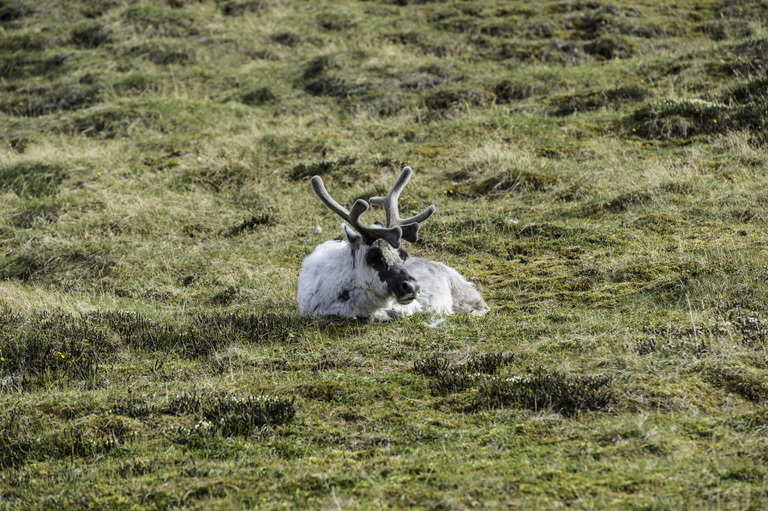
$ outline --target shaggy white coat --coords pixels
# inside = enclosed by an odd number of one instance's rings
[[[301,317],[328,316],[337,316],[347,318],[357,317],[370,318],[375,316],[377,312],[387,310],[396,301],[388,292],[386,283],[381,281],[377,272],[365,263],[366,245],[362,244],[359,236],[352,232],[344,224],[343,229],[345,241],[328,241],[318,246],[303,262],[299,278],[297,296]],[[394,251],[391,247],[381,240],[374,242],[379,243]]]
[[[409,273],[419,282],[421,287],[417,299],[409,305],[393,304],[391,310],[398,315],[407,316],[422,310],[440,315],[461,314],[467,314],[481,316],[486,314],[490,309],[472,283],[468,281],[454,269],[442,263],[422,258],[411,257],[406,260],[405,266]]]
[[[320,245],[304,260],[299,278],[297,297],[301,317],[329,316],[383,319],[410,315],[418,311],[427,311],[438,315],[460,314],[485,315],[489,308],[475,287],[455,270],[441,263],[421,258],[408,258],[403,266],[419,283],[421,288],[416,299],[409,304],[399,304],[388,292],[386,283],[380,280],[378,273],[365,263],[366,246],[362,243],[360,237],[343,225],[344,241],[329,241]],[[399,257],[394,249],[380,239],[376,243],[390,257]]]

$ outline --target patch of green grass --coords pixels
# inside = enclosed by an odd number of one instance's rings
[[[768,163],[765,80],[768,12],[761,2],[510,3],[495,0],[454,2],[261,0],[40,2],[0,1],[0,446],[0,482],[6,507],[31,509],[370,508],[765,508],[766,394]],[[402,212],[437,206],[408,253],[445,262],[473,281],[493,310],[483,318],[452,316],[440,323],[425,313],[386,323],[299,320],[295,294],[301,261],[320,243],[341,236],[340,220],[315,198],[307,179],[319,173],[342,205],[384,193],[406,164],[415,172],[402,197]],[[384,220],[383,211],[372,209],[365,221]]]
[[[0,190],[7,192],[12,192],[23,198],[35,198],[50,195],[55,195],[63,181],[68,177],[66,168],[60,164],[41,162],[21,162],[0,167]]]

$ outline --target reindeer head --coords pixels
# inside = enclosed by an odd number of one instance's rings
[[[399,304],[408,304],[417,298],[420,285],[405,268],[404,263],[408,255],[400,245],[401,238],[414,243],[418,238],[419,223],[427,219],[436,209],[432,205],[419,215],[406,219],[400,219],[397,207],[397,203],[400,193],[410,178],[412,171],[410,167],[405,167],[387,197],[372,197],[370,203],[384,205],[387,221],[386,227],[377,222],[372,225],[366,225],[360,221],[360,216],[369,209],[369,205],[364,199],[358,199],[348,211],[336,202],[327,192],[320,177],[315,175],[311,180],[314,191],[325,205],[332,211],[348,222],[355,232],[343,224],[342,229],[346,240],[351,247],[356,283],[382,298],[388,296],[394,298]]]

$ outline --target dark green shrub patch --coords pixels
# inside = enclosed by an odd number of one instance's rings
[[[753,134],[753,138],[758,145],[768,141],[768,118],[765,114],[768,109],[768,100],[759,100],[761,101],[752,102],[745,105],[740,105],[735,111],[733,115],[734,125],[736,128],[749,130]]]
[[[439,90],[428,94],[424,97],[423,102],[424,106],[431,111],[437,113],[445,112],[455,107],[463,104],[472,105],[489,105],[493,100],[493,95],[488,91],[481,89],[468,89],[449,89]]]
[[[319,160],[315,161],[298,163],[289,171],[288,178],[294,181],[303,180],[311,177],[315,175],[319,175],[323,177],[348,171],[350,167],[356,163],[359,159],[351,157],[342,157],[333,159]]]
[[[515,359],[514,354],[494,353],[486,353],[482,354],[472,355],[467,361],[459,366],[468,373],[478,373],[492,375],[498,373],[500,369],[513,363]]]
[[[612,378],[606,375],[570,375],[557,371],[550,371],[540,367],[529,368],[523,377],[507,373],[499,374],[501,369],[513,363],[515,358],[512,354],[490,353],[481,355],[474,355],[465,363],[453,364],[444,356],[438,355],[414,361],[413,371],[428,377],[430,393],[434,396],[445,396],[473,389],[470,411],[511,406],[529,409],[536,412],[548,410],[570,417],[587,410],[603,410],[613,401]]]
[[[129,50],[130,54],[138,56],[158,66],[164,66],[184,64],[188,64],[194,62],[195,56],[195,52],[194,48],[181,44],[174,40],[151,40],[134,47]]]
[[[59,86],[36,89],[26,94],[18,94],[14,97],[0,103],[0,109],[7,113],[19,116],[34,117],[65,111],[74,111],[90,106],[98,102],[101,94],[101,87],[97,85],[75,85],[63,84]]]
[[[14,54],[0,56],[0,76],[8,79],[23,78],[33,76],[46,76],[46,77],[58,75],[63,72],[64,63],[71,57],[71,54],[65,53],[55,55],[47,57],[38,56],[23,52],[19,52]]]
[[[149,417],[159,412],[159,408],[145,398],[130,394],[127,398],[119,399],[108,411],[109,414],[124,416],[136,419]]]
[[[244,104],[251,106],[258,106],[275,101],[277,96],[267,87],[260,87],[244,93],[240,97],[240,101]]]
[[[677,357],[699,359],[711,352],[711,344],[705,336],[692,338],[680,339],[651,336],[649,337],[642,337],[635,340],[634,349],[639,355],[647,355],[656,354],[671,357]]]
[[[91,416],[75,421],[71,426],[64,429],[63,434],[49,439],[44,449],[40,449],[41,454],[48,455],[52,454],[62,458],[67,457],[81,457],[107,453],[138,437],[142,428],[141,424],[132,419],[114,415],[100,415],[98,416]]]
[[[716,41],[721,41],[731,39],[742,39],[755,34],[753,26],[743,20],[735,20],[731,18],[727,20],[713,20],[702,24],[697,27],[701,32]]]
[[[74,285],[75,281],[99,279],[110,274],[114,266],[114,262],[110,256],[99,250],[82,250],[70,248],[56,250],[42,250],[19,254],[8,259],[4,264],[0,264],[0,278],[34,282],[55,282],[61,285],[68,286]]]
[[[21,430],[11,415],[0,418],[0,467],[5,468],[18,467],[31,460],[70,459],[108,453],[138,438],[143,429],[142,424],[132,419],[115,415],[94,415],[78,419],[57,431],[35,437],[35,431]]]
[[[44,49],[50,42],[50,38],[41,32],[35,31],[28,31],[20,34],[10,34],[0,37],[0,47],[7,52],[22,50],[29,51],[39,51]]]
[[[315,19],[318,26],[323,30],[336,32],[337,31],[343,31],[355,27],[354,21],[343,11],[338,11],[332,12],[322,12],[317,15]]]
[[[153,125],[160,117],[160,113],[149,109],[134,108],[117,105],[106,106],[98,105],[92,108],[79,112],[62,124],[61,130],[65,132],[71,132],[92,137],[113,138],[128,136],[132,129]]]
[[[271,39],[281,45],[291,47],[298,45],[301,41],[301,36],[297,33],[293,31],[282,31],[284,32],[279,32],[272,35]]]
[[[90,49],[99,47],[105,44],[112,42],[113,37],[111,31],[100,23],[87,23],[76,28],[72,31],[71,36],[73,42],[77,47]]]
[[[763,373],[744,367],[740,367],[724,365],[724,366],[717,365],[709,368],[704,371],[704,377],[711,384],[726,391],[740,396],[749,401],[757,403],[764,403],[768,398],[768,380]]]
[[[204,315],[182,318],[180,323],[158,323],[138,314],[121,311],[75,315],[53,312],[36,315],[28,318],[9,313],[5,314],[3,331],[0,335],[0,371],[4,377],[25,387],[50,382],[52,378],[64,376],[96,383],[103,366],[121,345],[152,352],[172,352],[188,358],[204,357],[219,349],[238,342],[262,342],[270,340],[290,340],[292,332],[298,333],[301,328],[294,319],[253,315],[224,314]]]
[[[242,222],[223,231],[223,235],[227,237],[236,236],[248,232],[252,232],[264,227],[274,224],[274,220],[269,213],[264,213],[260,215],[252,215],[250,219],[243,220]]]
[[[426,376],[430,379],[429,389],[433,396],[443,396],[464,391],[474,386],[482,379],[482,375],[490,375],[495,374],[502,368],[512,363],[515,358],[513,354],[493,353],[474,354],[466,361],[462,363],[452,363],[445,355],[436,355],[414,361],[413,372]]]
[[[452,363],[448,357],[441,355],[435,355],[414,361],[413,366],[413,372],[432,378],[437,376],[439,373],[447,371],[451,367]]]
[[[593,10],[586,10],[571,18],[572,27],[577,30],[580,37],[586,40],[594,39],[604,34],[617,32],[627,18],[636,18],[639,14],[638,8],[632,7],[624,8],[614,5],[605,5],[587,4],[587,7]]]
[[[13,382],[23,389],[35,388],[40,385],[50,384],[63,377],[86,382],[96,383],[102,369],[102,364],[114,353],[118,346],[106,332],[74,317],[55,313],[47,313],[26,319],[10,314],[0,336],[0,373],[9,383]]]
[[[757,77],[737,84],[726,91],[720,96],[723,101],[731,101],[740,104],[746,104],[756,102],[765,102],[768,98],[768,77]]]
[[[609,375],[570,375],[557,371],[550,371],[539,367],[529,370],[524,376],[494,377],[484,380],[480,388],[474,405],[475,409],[514,406],[536,411],[550,410],[571,418],[584,411],[593,410],[605,410],[613,400],[612,379]]]
[[[108,325],[116,330],[127,345],[148,351],[165,351],[177,353],[185,357],[194,358],[207,356],[216,351],[237,342],[260,342],[287,341],[292,333],[298,333],[301,327],[291,316],[274,316],[255,314],[205,314],[184,318],[178,323],[160,323],[151,321],[141,315],[119,312],[93,317],[98,321],[102,316]]]
[[[494,101],[497,105],[506,104],[525,99],[536,93],[536,86],[534,82],[514,80],[503,80],[495,85],[492,90],[495,97]]]
[[[479,379],[479,374],[471,374],[460,370],[454,371],[448,370],[436,373],[429,383],[430,393],[434,396],[445,396],[450,394],[462,392],[474,386]]]
[[[32,448],[31,442],[25,436],[22,421],[22,413],[16,408],[0,412],[0,469],[6,469],[15,467],[25,462],[28,454]]]
[[[502,368],[514,362],[515,358],[513,354],[494,353],[487,353],[483,354],[473,354],[464,363],[454,363],[445,355],[435,355],[414,361],[413,366],[413,372],[432,378],[442,373],[450,371],[461,373],[472,373],[495,374]]]
[[[624,193],[604,202],[603,207],[613,212],[622,212],[633,206],[638,206],[650,202],[655,196],[654,190],[641,189]]]
[[[583,48],[586,53],[604,59],[628,58],[634,55],[638,51],[637,44],[629,37],[618,35],[603,35],[592,41],[584,43]]]
[[[728,312],[728,325],[734,328],[742,337],[742,342],[749,346],[753,346],[759,348],[768,345],[768,320],[759,313],[737,309]]]
[[[23,229],[28,229],[43,225],[49,225],[54,223],[60,218],[60,210],[55,206],[43,203],[39,203],[28,208],[15,211],[10,215],[10,222],[16,227]]]
[[[217,8],[226,16],[240,16],[248,14],[257,14],[261,13],[267,9],[269,5],[265,0],[229,0],[217,2]]]
[[[309,82],[325,74],[329,70],[334,69],[338,69],[340,66],[335,62],[333,58],[327,55],[319,55],[308,61],[303,68],[301,79],[305,82]]]
[[[243,399],[232,396],[224,397],[206,397],[195,394],[182,394],[170,400],[164,409],[164,413],[198,417],[204,420],[198,428],[208,429],[225,437],[240,436],[248,436],[262,428],[284,424],[292,420],[296,412],[293,399],[290,400],[262,395],[258,396],[249,396]]]
[[[641,101],[651,96],[651,92],[639,85],[630,85],[609,89],[591,89],[568,95],[554,95],[550,100],[554,108],[551,114],[559,116],[570,115],[575,113],[593,111],[608,106],[619,107],[631,103]]]
[[[3,2],[0,6],[0,22],[6,23],[15,21],[31,15],[37,11],[31,7],[21,2]]]
[[[313,96],[325,96],[340,99],[347,99],[354,95],[362,93],[370,89],[369,85],[365,83],[357,83],[341,77],[335,76],[323,76],[311,81],[305,85],[304,90],[309,94]]]

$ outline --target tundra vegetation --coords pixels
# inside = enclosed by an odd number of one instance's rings
[[[0,505],[4,509],[485,508],[765,509],[768,505],[768,125],[768,6],[765,1],[512,1],[106,0],[62,1],[0,0]],[[405,164],[416,171],[403,202],[415,211],[438,206],[410,253],[447,263],[475,282],[493,310],[485,317],[452,316],[441,322],[423,313],[384,324],[299,319],[295,290],[301,262],[317,244],[339,235],[339,220],[312,196],[308,178],[319,173],[344,205],[384,193]]]

